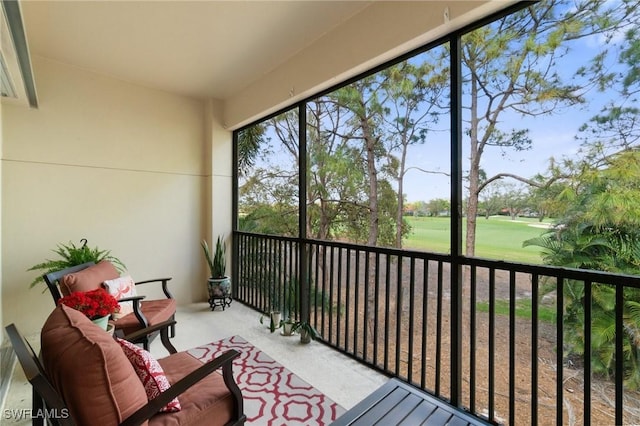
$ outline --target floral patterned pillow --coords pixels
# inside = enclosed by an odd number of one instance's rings
[[[135,287],[135,283],[131,276],[127,275],[114,279],[104,281],[103,284],[106,290],[118,300],[123,298],[136,296],[137,295]],[[128,314],[133,312],[133,302],[129,301],[120,303],[120,308],[119,312],[113,315],[116,320]]]
[[[156,397],[169,388],[170,384],[161,366],[149,352],[123,339],[116,338],[140,379],[144,387],[148,399],[150,400]],[[161,412],[176,412],[181,410],[181,406],[177,398],[175,398],[159,411]]]

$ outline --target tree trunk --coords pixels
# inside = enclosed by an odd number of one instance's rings
[[[365,113],[365,115],[359,119],[365,144],[368,180],[369,186],[369,229],[367,245],[374,246],[377,244],[378,234],[378,224],[379,220],[378,213],[378,189],[377,172],[375,160],[375,152],[376,140],[372,132]],[[368,326],[369,336],[373,337],[373,332],[376,327],[373,314],[376,308],[375,303],[375,294],[371,291],[367,296],[367,301],[369,316],[367,323]],[[375,280],[374,268],[370,268],[368,272],[368,279],[371,286]],[[375,258],[373,254],[370,254],[372,260]],[[367,110],[363,107],[363,111]]]
[[[398,248],[402,248],[403,222],[404,204],[403,189],[404,175],[405,173],[406,161],[407,143],[402,143],[402,151],[398,175],[397,205],[396,222],[396,237],[395,246]]]
[[[479,163],[481,155],[481,148],[479,147],[478,134],[479,119],[478,118],[478,103],[477,105],[478,92],[477,81],[473,77],[471,80],[471,102],[470,115],[471,113],[469,134],[470,142],[470,158],[469,181],[469,192],[466,215],[467,219],[465,249],[465,256],[475,256],[476,221],[478,210],[479,184],[480,168]]]
[[[369,232],[367,244],[373,246],[377,245],[379,216],[378,215],[378,189],[377,172],[375,160],[375,151],[376,141],[375,137],[371,134],[371,130],[368,122],[366,118],[361,118],[361,126],[363,133],[365,144],[366,154],[367,170],[369,185]]]
[[[398,204],[396,216],[396,236],[395,247],[402,248],[403,219],[403,210],[404,206],[403,199],[403,181],[402,176],[398,182],[398,189],[397,194],[398,200]]]

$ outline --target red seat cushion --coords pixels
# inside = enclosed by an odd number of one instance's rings
[[[231,420],[233,413],[233,400],[230,391],[226,388],[222,375],[217,372],[213,372],[183,393],[179,397],[182,410],[178,412],[168,413],[163,413],[156,415],[149,420],[149,425],[159,426],[172,425],[203,425],[212,426],[225,425]],[[175,383],[204,364],[185,352],[180,352],[158,360],[171,384]]]
[[[157,300],[141,301],[141,308],[144,315],[147,319],[150,326],[171,319],[176,310],[176,303],[175,299],[161,299]],[[125,335],[133,332],[139,330],[141,326],[138,320],[132,312],[119,319],[114,322],[116,329],[121,329]]]

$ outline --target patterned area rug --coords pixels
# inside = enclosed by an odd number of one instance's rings
[[[234,349],[242,353],[234,362],[234,376],[243,394],[245,413],[247,417],[247,424],[272,426],[289,425],[328,425],[346,410],[245,340],[239,336],[234,336],[189,350],[190,354],[201,361],[205,362],[230,349]]]

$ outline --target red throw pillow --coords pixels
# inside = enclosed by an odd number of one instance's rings
[[[111,262],[103,260],[99,263],[77,272],[65,275],[60,281],[60,291],[64,297],[76,291],[80,291],[84,292],[94,290],[101,287],[103,282],[106,280],[118,278],[119,274],[117,270]]]
[[[123,339],[116,338],[140,379],[143,385],[149,400],[153,399],[169,388],[170,384],[161,366],[149,352]],[[161,412],[176,412],[181,410],[180,402],[175,398],[159,411]]]

